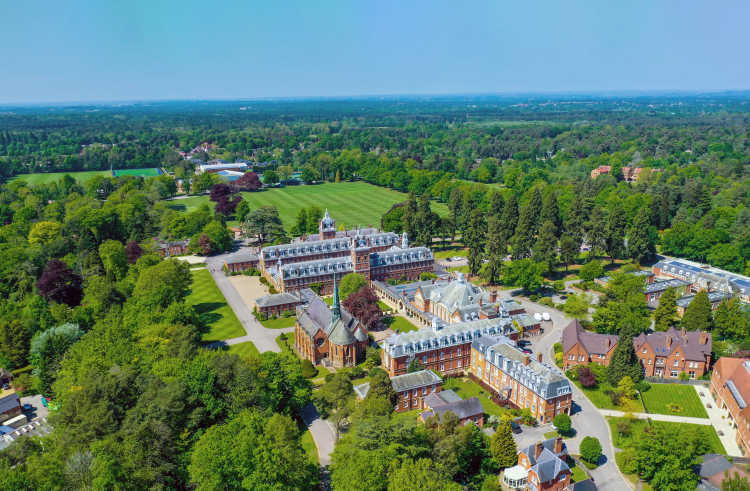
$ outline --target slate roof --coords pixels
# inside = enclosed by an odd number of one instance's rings
[[[460,419],[481,416],[483,413],[483,408],[478,397],[473,397],[471,398],[443,404],[436,406],[432,406],[421,414],[423,421],[433,416],[437,416],[442,419],[443,415],[449,412],[453,413]]]
[[[302,302],[301,297],[297,295],[285,292],[284,293],[272,294],[261,297],[256,299],[255,302],[258,307],[269,307],[274,306],[294,303],[298,303]]]
[[[333,323],[333,314],[328,305],[323,299],[316,295],[306,304],[296,307],[297,317],[297,322],[307,335],[311,337],[315,335],[319,329],[323,331],[331,342],[341,345],[351,344],[355,342],[357,338],[355,334],[356,330],[362,330],[366,339],[367,335],[357,319],[352,316],[349,312],[342,308],[340,319]]]
[[[545,399],[549,399],[571,393],[572,389],[568,380],[555,366],[532,359],[515,347],[511,341],[503,337],[487,337],[472,341],[472,348],[481,352],[485,357],[486,362],[500,370],[534,393]],[[528,358],[528,364],[524,363]]]
[[[728,461],[724,455],[714,454],[707,454],[703,456],[703,462],[698,467],[698,474],[703,478],[709,478],[717,474],[722,474],[727,470],[732,468],[733,464]]]
[[[666,290],[669,288],[675,288],[675,289],[688,286],[690,284],[680,279],[672,279],[668,280],[656,281],[655,282],[646,284],[644,287],[644,292],[647,294]]]
[[[443,390],[439,392],[434,392],[427,395],[424,399],[424,403],[426,407],[435,407],[460,401],[462,398],[452,390],[448,389],[449,390]]]
[[[20,399],[15,391],[11,391],[10,393],[0,398],[0,413],[3,413],[12,409],[20,407]]]
[[[596,491],[597,487],[592,479],[585,479],[585,480],[574,482],[576,483],[571,483],[571,491]]]
[[[261,252],[263,256],[264,260],[274,260],[278,258],[297,257],[302,257],[332,252],[347,251],[354,247],[386,246],[398,244],[399,236],[392,232],[381,232],[377,233],[369,233],[359,234],[352,236],[346,235],[338,236],[332,239],[318,240],[309,240],[294,242],[286,244],[264,247]]]
[[[350,256],[342,256],[344,257],[331,258],[305,262],[290,263],[281,266],[281,273],[284,278],[298,278],[336,273],[342,275],[353,271],[353,264]]]
[[[666,259],[656,263],[653,267],[659,269],[665,273],[682,279],[691,283],[696,283],[702,287],[711,287],[711,289],[734,293],[750,294],[750,277],[734,273],[711,266],[683,259]]]
[[[704,361],[711,353],[711,349],[712,343],[710,334],[706,333],[706,343],[702,345],[700,341],[701,335],[701,331],[687,331],[683,332],[674,328],[671,328],[664,332],[655,332],[648,334],[642,333],[638,336],[634,338],[634,345],[637,352],[644,344],[647,344],[653,349],[657,356],[667,356],[678,349],[682,350],[685,359],[697,361]],[[671,345],[667,345],[668,338],[671,338]]]
[[[618,341],[618,336],[614,335],[601,334],[588,331],[585,330],[578,319],[573,319],[565,328],[562,336],[563,352],[566,353],[579,342],[589,354],[606,354],[615,347]]]
[[[391,378],[391,383],[395,392],[402,392],[408,390],[429,386],[442,383],[442,378],[430,370],[421,370],[419,371],[397,376]]]
[[[733,294],[729,293],[720,291],[712,291],[708,293],[708,299],[711,304],[718,303],[724,300],[731,298]],[[677,299],[676,304],[680,307],[686,309],[695,297],[695,295],[688,295]]]
[[[231,264],[249,262],[258,262],[258,256],[246,250],[240,250],[225,257],[224,263]]]
[[[536,444],[524,448],[519,451],[527,456],[530,465],[530,469],[536,472],[541,482],[547,482],[557,477],[559,473],[569,469],[569,467],[560,457],[566,453],[565,447],[563,445],[563,451],[559,454],[554,453],[555,439],[549,439],[541,442],[543,448],[538,457],[535,453]]]
[[[374,252],[369,255],[370,262],[370,266],[374,267],[408,263],[426,260],[433,259],[432,251],[426,247],[412,247],[405,249],[397,247],[392,247],[391,249],[380,252]]]

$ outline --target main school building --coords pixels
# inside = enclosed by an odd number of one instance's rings
[[[348,273],[359,273],[369,280],[385,281],[389,279],[401,279],[416,280],[424,272],[433,272],[434,260],[431,250],[425,247],[410,247],[406,234],[400,236],[391,232],[382,232],[371,228],[337,232],[335,222],[326,211],[319,223],[319,235],[299,238],[293,243],[266,247],[261,250],[259,264],[262,273],[279,291],[284,292],[319,286],[322,296],[333,293],[334,277],[339,279]]]

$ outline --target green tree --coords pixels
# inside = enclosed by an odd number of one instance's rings
[[[723,301],[719,305],[714,314],[714,325],[720,336],[737,341],[746,339],[750,334],[750,323],[747,315],[744,311],[737,296]]]
[[[624,250],[624,243],[627,220],[624,210],[619,200],[613,203],[609,211],[606,228],[605,245],[605,250],[609,256],[611,261],[622,257]]]
[[[721,491],[750,491],[750,481],[745,477],[734,471],[733,475],[730,476],[729,471],[725,471],[723,480],[721,486]]]
[[[302,168],[301,174],[301,178],[306,184],[310,184],[321,179],[320,174],[316,168],[308,164]]]
[[[367,281],[364,276],[358,273],[348,273],[342,277],[339,283],[339,292],[340,300],[344,301],[352,294],[357,292],[363,287],[367,286]]]
[[[441,466],[437,465],[431,459],[425,458],[414,460],[407,458],[399,464],[394,463],[388,474],[388,491],[410,491],[417,489],[431,491],[459,491],[463,488],[461,485],[452,481],[442,471]]]
[[[546,264],[553,271],[557,261],[557,241],[555,229],[555,225],[551,221],[547,221],[542,226],[533,250],[532,259],[537,262]]]
[[[264,185],[272,185],[278,183],[280,179],[279,175],[276,171],[272,170],[266,170],[262,176],[262,180]]]
[[[539,221],[542,205],[542,201],[541,194],[538,188],[534,188],[531,192],[527,205],[522,208],[516,230],[511,242],[511,246],[514,259],[522,259],[528,257],[534,243],[539,226]]]
[[[592,260],[582,265],[579,271],[579,277],[585,281],[591,281],[596,278],[604,276],[604,268],[601,262],[596,260]]]
[[[394,390],[387,372],[384,370],[376,367],[370,370],[370,388],[367,397],[369,399],[377,397],[386,399],[391,402],[391,405],[395,404],[397,399],[397,395]]]
[[[505,204],[500,222],[501,228],[502,242],[507,245],[515,233],[519,218],[519,213],[518,202],[515,194],[511,194],[506,201]]]
[[[511,426],[509,421],[501,421],[497,428],[496,432],[492,436],[490,442],[490,453],[499,467],[504,468],[516,465],[518,460],[516,443],[513,437]]]
[[[657,331],[665,331],[678,322],[679,318],[677,312],[677,306],[676,302],[677,298],[675,289],[670,287],[663,292],[659,299],[659,303],[654,312],[654,329]]]
[[[307,232],[308,228],[308,222],[307,211],[305,208],[301,208],[298,212],[295,223],[291,230],[291,234],[295,236],[299,236],[303,235]]]
[[[423,363],[417,358],[416,358],[410,362],[407,368],[407,373],[411,373],[420,371],[425,369],[425,367]]]
[[[503,284],[518,286],[529,292],[536,291],[541,287],[543,280],[543,273],[547,270],[547,266],[543,264],[537,263],[530,259],[521,259],[506,263],[503,267]]]
[[[598,439],[590,436],[585,436],[581,442],[580,447],[581,457],[586,461],[593,464],[597,463],[601,455],[602,449],[601,445]]]
[[[30,351],[30,360],[34,370],[34,374],[38,379],[40,392],[47,397],[52,397],[52,385],[60,368],[60,364],[67,350],[82,336],[83,332],[76,324],[67,323],[57,327],[50,328],[35,335],[31,342]]]
[[[419,232],[417,219],[418,207],[416,196],[413,192],[410,192],[407,197],[406,203],[403,210],[402,220],[403,230],[410,239],[414,240]]]
[[[417,211],[415,217],[415,222],[416,234],[415,238],[418,245],[430,246],[436,233],[440,218],[438,215],[431,210],[429,194],[425,193],[419,198]]]
[[[607,370],[607,379],[612,386],[616,387],[624,377],[629,377],[633,383],[639,381],[643,378],[643,371],[634,349],[632,331],[626,327],[620,334],[618,342]]]
[[[0,353],[9,360],[12,368],[20,368],[27,365],[29,346],[30,346],[31,334],[29,330],[20,319],[5,319],[0,322]]]
[[[486,277],[490,284],[495,284],[500,276],[502,266],[507,253],[507,245],[504,241],[502,226],[500,219],[496,216],[490,215],[487,220],[488,228],[485,254],[488,261],[484,271]]]
[[[31,226],[28,236],[28,240],[30,244],[34,245],[38,244],[47,245],[59,236],[63,225],[55,221],[40,221]]]
[[[165,308],[170,304],[185,298],[192,282],[192,278],[188,263],[173,259],[169,259],[146,268],[139,273],[133,292],[133,299],[145,307],[160,307]]]
[[[598,252],[605,248],[609,238],[609,231],[607,217],[602,208],[597,206],[593,208],[589,216],[589,220],[585,223],[584,230],[585,228],[586,241],[589,245],[591,249],[591,255],[596,256]]]
[[[237,219],[240,223],[244,222],[246,218],[250,211],[250,206],[248,202],[243,200],[238,203],[235,213]]]
[[[279,179],[282,183],[290,180],[293,174],[294,170],[291,166],[283,165],[278,167],[277,171],[278,173]]]
[[[620,379],[617,385],[617,391],[620,395],[620,397],[629,400],[634,400],[636,396],[636,388],[635,384],[630,376],[626,375]]]
[[[655,229],[650,224],[650,218],[648,209],[644,206],[638,212],[628,233],[628,245],[627,243],[628,254],[632,259],[640,263],[653,257],[656,251],[655,247],[657,236]]]
[[[474,209],[471,213],[468,224],[464,233],[463,242],[469,250],[467,257],[471,274],[476,275],[481,267],[486,239],[486,234],[487,226],[485,222],[485,215],[480,209]]]
[[[548,222],[552,223],[553,227],[553,235],[557,236],[561,233],[562,223],[559,212],[559,209],[556,192],[550,191],[544,199],[541,212],[540,219],[541,223],[545,224]]]
[[[569,415],[565,413],[560,413],[553,418],[553,424],[560,434],[564,435],[568,435],[572,428],[572,424],[571,419]]]
[[[565,266],[565,270],[567,271],[570,264],[573,264],[576,260],[578,256],[580,246],[572,236],[568,235],[563,235],[560,241],[560,260]]]
[[[702,290],[695,295],[686,309],[681,321],[681,325],[688,331],[708,331],[713,327],[712,308],[706,291]]]
[[[125,250],[125,246],[120,242],[115,240],[107,240],[99,246],[99,255],[108,278],[111,280],[121,280],[126,274],[128,266]]]
[[[272,241],[285,235],[283,225],[277,209],[271,206],[265,206],[254,210],[249,213],[242,227],[243,231],[246,236],[255,237],[260,246],[268,241]]]

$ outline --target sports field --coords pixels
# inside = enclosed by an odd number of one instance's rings
[[[206,324],[210,327],[210,331],[202,335],[202,340],[208,342],[228,339],[242,336],[246,334],[244,329],[234,313],[227,303],[223,295],[216,285],[208,269],[192,270],[193,281],[190,293],[187,298],[187,303],[193,306]]]
[[[161,170],[157,168],[141,168],[137,169],[115,169],[114,172],[115,177],[131,176],[144,177],[155,177],[161,175]]]
[[[264,206],[273,206],[278,209],[283,223],[287,230],[293,226],[298,212],[301,208],[317,206],[323,209],[327,208],[332,217],[337,221],[337,225],[344,225],[348,227],[363,226],[379,226],[382,215],[394,204],[405,200],[407,196],[403,193],[361,182],[329,183],[317,185],[290,186],[282,188],[275,188],[253,193],[241,193],[252,209]],[[206,195],[170,201],[170,207],[182,211],[190,211],[205,203],[211,203]],[[433,201],[431,206],[434,211],[445,217],[448,213],[447,205]]]
[[[52,183],[57,181],[67,174],[74,178],[78,181],[83,183],[97,176],[111,176],[111,172],[107,170],[105,171],[92,171],[70,172],[37,173],[27,174],[20,174],[10,179],[11,181],[16,180],[24,181],[30,185],[42,185]]]

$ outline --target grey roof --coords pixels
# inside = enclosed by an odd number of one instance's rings
[[[703,288],[724,291],[730,293],[735,293],[750,294],[750,277],[720,269],[706,264],[702,264],[687,260],[681,259],[665,259],[655,264],[653,268],[658,268],[663,272],[671,276],[677,277],[698,285]]]
[[[285,292],[284,293],[272,294],[261,297],[256,299],[255,302],[258,307],[268,307],[287,304],[299,303],[303,302],[301,296]]]
[[[341,257],[312,261],[286,264],[281,266],[281,272],[284,278],[298,278],[323,275],[336,273],[342,275],[353,271],[353,264],[350,256],[345,256]]]
[[[703,461],[698,468],[698,474],[703,478],[709,478],[717,474],[722,474],[733,467],[733,464],[728,461],[724,455],[716,454],[707,454],[703,456]]]
[[[433,392],[429,394],[424,398],[424,402],[425,406],[430,407],[435,407],[443,405],[460,401],[462,398],[452,390],[448,389],[449,390],[443,390],[439,392]]]
[[[369,392],[370,386],[370,382],[364,382],[366,383],[356,385],[352,388],[360,399],[365,399],[367,395]]]
[[[591,478],[576,482],[571,484],[572,491],[596,491],[597,487]]]
[[[557,477],[561,472],[569,470],[569,466],[560,458],[555,455],[553,451],[545,448],[537,459],[537,463],[529,469],[536,472],[541,482],[548,482],[557,478]]]
[[[3,413],[12,409],[20,407],[20,401],[17,393],[14,391],[9,394],[5,396],[0,399],[0,413]]]
[[[535,452],[536,444],[531,445],[520,449],[518,453],[524,453],[528,458],[530,465],[534,465],[538,463],[541,459],[535,456]],[[550,438],[552,439],[543,440],[541,443],[542,447],[550,452],[554,458],[558,456],[554,451],[555,444],[556,438]],[[562,455],[566,452],[565,446],[563,446],[563,450]]]
[[[683,331],[671,328],[664,332],[655,332],[648,334],[642,333],[634,339],[634,345],[636,350],[640,349],[643,344],[647,343],[655,352],[657,356],[666,356],[680,348],[687,360],[702,361],[711,354],[712,341],[710,333],[705,333],[705,344],[700,343],[702,334],[701,331]],[[667,340],[671,338],[671,343],[667,344]]]
[[[549,399],[571,393],[570,382],[556,367],[530,358],[517,348],[506,338],[500,337],[498,338],[488,338],[472,341],[472,348],[477,350],[484,354],[486,362],[500,370],[534,393],[545,399]],[[524,363],[528,358],[528,364]]]
[[[733,294],[729,293],[720,291],[712,291],[708,293],[709,302],[713,304],[714,303],[718,303],[724,300],[731,298]],[[675,303],[680,307],[687,308],[692,301],[695,297],[695,295],[689,295],[679,298]]]
[[[481,336],[502,334],[507,335],[516,331],[511,318],[496,318],[465,322],[460,322],[452,324],[445,328],[429,329],[422,329],[406,333],[394,334],[382,342],[382,348],[393,358],[433,350],[439,347],[444,347],[467,343]]]
[[[240,263],[247,262],[258,262],[258,256],[252,253],[247,250],[240,250],[225,257],[224,262],[228,264]]]
[[[360,329],[364,331],[358,320],[352,316],[349,312],[342,308],[341,311],[341,318],[332,324],[333,314],[328,305],[323,299],[316,295],[305,304],[296,307],[297,317],[297,321],[300,326],[308,336],[312,337],[321,329],[332,343],[343,345],[354,343],[357,339],[356,331]],[[366,332],[363,337],[367,337]]]
[[[334,252],[347,251],[354,247],[380,247],[398,245],[398,235],[392,232],[371,233],[367,229],[365,233],[354,235],[342,235],[332,239],[299,241],[280,245],[270,246],[263,248],[261,253],[265,260],[271,260],[279,258],[296,257],[302,257]]]
[[[680,279],[669,279],[671,280],[656,281],[652,283],[649,283],[644,286],[644,292],[648,294],[648,293],[652,293],[665,290],[669,288],[675,288],[675,289],[688,286],[690,284]]]
[[[644,270],[633,271],[635,272],[624,273],[626,274],[636,276],[641,276],[650,277],[655,275],[652,271]],[[612,279],[611,276],[603,276],[596,279],[600,282],[606,284]]]
[[[369,258],[371,267],[385,266],[399,264],[404,264],[431,259],[433,259],[432,251],[426,247],[412,247],[404,249],[398,247],[394,247],[386,251],[370,253]]]
[[[568,324],[564,330],[562,338],[563,352],[566,353],[577,343],[581,343],[588,353],[593,354],[606,354],[615,347],[618,341],[618,336],[591,332],[584,329],[577,318]]]
[[[438,416],[441,418],[446,412],[452,412],[460,419],[478,416],[482,415],[484,411],[480,401],[477,396],[471,398],[443,404],[436,406],[431,406],[428,410],[423,412],[422,416],[424,420],[433,416]]]
[[[391,383],[395,392],[401,392],[409,390],[433,385],[442,383],[442,378],[430,370],[421,370],[419,371],[397,376],[391,378]]]

